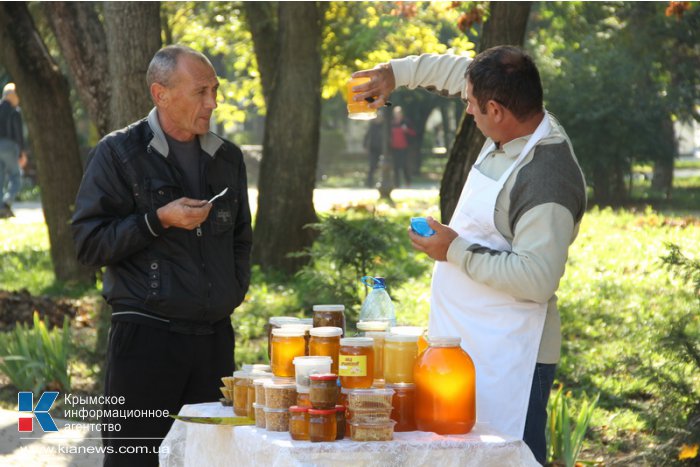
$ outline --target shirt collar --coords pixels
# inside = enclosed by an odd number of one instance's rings
[[[169,147],[163,131],[158,120],[157,108],[155,106],[150,112],[147,118],[148,123],[153,133],[153,137],[149,143],[149,146],[153,148],[165,157],[168,157],[169,151]],[[223,140],[211,132],[209,132],[203,135],[198,135],[200,146],[203,151],[213,158],[215,153],[223,143]]]
[[[508,158],[514,159],[518,157],[524,148],[528,141],[532,135],[527,135],[522,137],[516,138],[500,146],[500,150],[504,152]]]

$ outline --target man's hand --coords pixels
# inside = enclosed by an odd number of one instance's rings
[[[188,230],[192,230],[206,220],[213,205],[204,200],[198,200],[182,197],[158,209],[157,214],[162,226],[166,228],[173,227],[182,228]]]
[[[367,98],[374,98],[375,100],[368,106],[372,108],[379,108],[385,105],[390,95],[396,87],[393,69],[389,63],[383,63],[370,70],[364,70],[358,71],[352,74],[352,78],[365,77],[372,78],[369,82],[355,86],[353,90],[358,93],[353,96],[353,101],[361,101]]]
[[[447,226],[440,223],[431,217],[427,217],[428,224],[436,233],[429,237],[424,237],[419,235],[412,231],[410,227],[408,229],[408,234],[413,247],[417,250],[425,253],[433,259],[439,261],[446,261],[446,255],[450,245],[454,239],[459,235],[456,232]]]

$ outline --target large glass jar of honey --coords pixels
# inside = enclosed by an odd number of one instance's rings
[[[414,377],[413,373],[415,360],[418,353],[417,341],[419,336],[408,334],[404,335],[390,333],[385,336],[384,345],[384,378],[387,384],[402,383],[410,383],[414,382]]]
[[[475,370],[472,358],[460,347],[461,337],[430,337],[430,345],[419,357],[416,361],[414,370],[416,390],[415,409],[415,418],[417,429],[421,431],[434,432],[438,434],[462,434],[470,432],[476,421],[475,386]]]
[[[365,337],[354,337],[340,339],[339,360],[339,374],[342,388],[370,388],[374,379],[374,360],[373,339]]]
[[[282,328],[272,329],[272,344],[271,367],[274,375],[280,377],[295,377],[294,365],[293,362],[295,357],[301,356],[305,356],[305,341],[304,337],[305,331],[299,328]]]
[[[344,333],[341,327],[326,327],[317,327],[310,329],[309,356],[326,356],[331,357],[332,361],[330,372],[338,375],[338,359],[341,335]]]
[[[343,337],[345,334],[345,318],[344,311],[345,309],[344,305],[313,305],[313,327],[337,327],[341,328],[343,332]]]

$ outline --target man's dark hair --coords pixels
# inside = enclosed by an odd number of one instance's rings
[[[512,46],[498,46],[489,49],[477,55],[467,68],[466,77],[471,83],[473,96],[476,100],[482,113],[486,113],[486,106],[489,100],[493,100],[499,103],[509,110],[520,122],[543,110],[543,92],[539,72],[532,58],[520,48]]]

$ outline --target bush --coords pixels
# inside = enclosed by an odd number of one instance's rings
[[[69,391],[71,387],[70,375],[68,369],[68,357],[71,347],[69,320],[65,316],[62,329],[48,330],[44,321],[40,320],[38,313],[34,313],[33,322],[33,327],[19,323],[12,331],[0,335],[0,371],[6,375],[14,386],[21,390],[32,390],[35,394],[43,390],[50,390]]]

